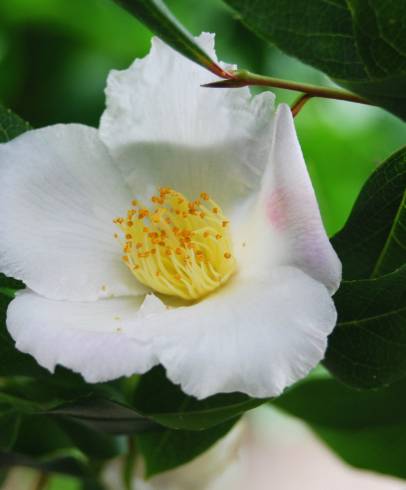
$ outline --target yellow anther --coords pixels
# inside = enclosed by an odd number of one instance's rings
[[[113,221],[120,228],[124,238],[122,245],[125,254],[123,259],[138,280],[151,289],[162,294],[177,296],[187,300],[196,300],[206,295],[226,282],[236,269],[236,263],[231,253],[232,246],[230,233],[227,226],[229,222],[223,214],[221,208],[204,192],[200,193],[199,198],[191,201],[175,190],[162,186],[156,195],[151,198],[153,205],[150,209],[142,208],[128,210],[126,219],[119,217]],[[138,201],[133,199],[132,206],[136,206]],[[209,200],[210,206],[205,205]],[[117,232],[114,237],[119,238]]]

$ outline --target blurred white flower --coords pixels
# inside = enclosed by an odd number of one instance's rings
[[[6,323],[18,349],[34,356],[38,363],[52,371],[59,364],[81,373],[88,382],[99,382],[146,371],[159,362],[165,366],[169,378],[189,394],[202,398],[218,392],[240,391],[256,397],[276,396],[288,385],[302,377],[323,358],[327,338],[337,319],[331,296],[340,282],[341,265],[327,238],[288,107],[282,104],[275,112],[270,92],[252,98],[247,88],[225,90],[200,87],[211,79],[207,72],[155,39],[150,54],[124,71],[110,72],[107,88],[107,107],[98,130],[78,124],[57,125],[31,131],[0,147],[1,215],[0,271],[24,281],[28,287],[11,302]],[[215,58],[213,36],[204,33],[197,40]]]
[[[137,465],[136,477],[134,481],[134,490],[303,490],[341,490],[345,489],[368,490],[404,490],[405,486],[402,480],[352,468],[340,460],[300,421],[285,415],[271,408],[264,406],[245,415],[229,434],[205,453],[187,464],[153,477],[147,481],[142,478],[142,464]],[[107,466],[104,478],[109,490],[124,490],[121,483],[122,461],[118,460]]]
[[[238,471],[235,464],[240,458],[239,454],[249,430],[247,421],[243,420],[236,424],[230,432],[210,449],[192,461],[175,469],[162,473],[147,480],[143,479],[144,467],[142,458],[138,458],[134,470],[134,490],[227,490],[232,488],[212,487],[217,482],[225,482],[224,478],[231,478],[230,483],[235,482]],[[125,490],[122,477],[124,459],[121,457],[107,464],[103,473],[103,480],[109,490]]]

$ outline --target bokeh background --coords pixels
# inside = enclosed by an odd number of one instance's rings
[[[143,57],[149,50],[151,33],[131,16],[109,0],[0,0],[0,102],[13,110],[36,127],[62,122],[78,122],[96,126],[104,107],[104,88],[108,70],[125,68],[137,57]],[[318,197],[327,231],[331,236],[343,225],[363,183],[378,164],[406,142],[406,132],[404,124],[381,109],[344,102],[325,100],[311,100],[296,119],[298,133]],[[167,4],[182,23],[195,35],[203,31],[216,32],[218,58],[262,74],[322,85],[332,84],[323,74],[289,57],[257,38],[239,22],[220,0],[167,0]],[[63,490],[76,488],[76,482],[57,478],[51,488]],[[275,89],[278,101],[292,103],[299,94]]]

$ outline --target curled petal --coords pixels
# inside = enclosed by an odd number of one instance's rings
[[[205,69],[191,62],[155,38],[149,55],[141,60],[136,60],[128,70],[110,72],[106,89],[107,107],[101,119],[100,134],[116,160],[135,195],[151,194],[157,186],[170,186],[183,193],[189,198],[196,198],[204,190],[220,201],[223,208],[229,214],[234,205],[259,188],[263,171],[267,161],[271,142],[269,136],[273,121],[273,94],[265,93],[253,98],[247,88],[223,90],[214,90],[200,86],[214,78]],[[214,36],[203,33],[196,41],[214,56]]]
[[[297,137],[290,108],[282,103],[278,108],[274,127],[271,152],[267,168],[264,174],[261,192],[250,222],[242,229],[237,230],[236,241],[242,272],[254,275],[266,273],[274,266],[287,265],[299,268],[315,279],[322,282],[332,294],[338,288],[341,278],[341,264],[327,237],[321,218],[316,198]],[[245,235],[246,239],[245,248],[240,247]]]

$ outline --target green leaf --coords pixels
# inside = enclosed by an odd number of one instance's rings
[[[27,376],[15,378],[9,378],[3,385],[1,391],[6,395],[16,397],[27,402],[32,403],[42,411],[51,409],[74,400],[79,400],[85,397],[112,397],[116,396],[116,391],[110,385],[104,384],[87,384],[80,375],[58,367],[54,373],[45,370],[33,378]]]
[[[16,439],[12,446],[8,452],[0,452],[0,467],[23,466],[27,466],[43,470],[59,472],[77,476],[87,476],[91,471],[86,458],[83,453],[74,446],[70,438],[50,417],[44,416],[23,416]]]
[[[375,277],[391,272],[406,263],[406,148],[402,148],[381,165],[366,182],[343,229],[332,238],[332,243],[343,263],[343,277],[347,280]]]
[[[338,324],[329,339],[328,347],[324,363],[335,376],[352,386],[362,388],[378,387],[395,381],[406,375],[406,209],[405,205],[406,187],[406,149],[403,148],[392,156],[377,169],[364,186],[344,227],[331,241],[342,261],[344,280],[334,298],[338,313]]]
[[[209,428],[236,417],[249,410],[263,404],[266,400],[253,399],[245,395],[238,393],[215,395],[200,401],[192,397],[185,395],[179,387],[172,384],[166,377],[162,367],[156,367],[142,377],[135,393],[134,406],[138,411],[165,426],[173,429],[200,430]]]
[[[0,391],[0,429],[3,421],[10,423],[0,434],[0,449],[14,448],[14,442],[20,453],[27,453],[31,456],[37,456],[38,446],[37,441],[27,447],[27,441],[41,437],[41,441],[45,443],[45,449],[40,449],[40,453],[45,452],[51,452],[58,449],[78,448],[91,459],[109,459],[124,452],[124,442],[122,438],[113,437],[93,429],[92,424],[86,425],[86,420],[78,416],[74,417],[66,416],[63,411],[58,417],[49,417],[55,412],[46,410],[46,404],[28,400]],[[41,435],[37,429],[45,423],[47,432],[52,438],[49,440]],[[21,429],[22,436],[19,431],[19,423],[21,418],[24,422]],[[14,421],[14,428],[12,429],[11,421]],[[32,427],[28,426],[28,422],[32,423]],[[48,404],[55,403],[53,399]],[[3,440],[8,441],[6,445]]]
[[[137,446],[145,460],[146,468],[146,477],[150,477],[156,474],[175,468],[192,460],[205,451],[227,434],[237,420],[233,420],[200,432],[168,429],[140,434],[137,438]]]
[[[129,434],[142,432],[156,427],[158,425],[148,418],[138,413],[133,409],[110,400],[93,398],[84,398],[68,404],[59,406],[48,413],[57,416],[68,416],[96,430],[114,434]]]
[[[32,128],[30,125],[10,110],[5,108],[0,104],[0,143],[7,142],[19,135]]]
[[[13,410],[21,414],[27,414],[43,416],[51,416],[55,422],[62,424],[68,421],[82,426],[82,432],[86,433],[86,429],[109,434],[131,434],[153,429],[157,427],[157,423],[150,419],[138,413],[131,407],[120,401],[114,400],[122,398],[111,384],[101,384],[89,385],[82,381],[77,383],[75,387],[70,386],[64,386],[65,379],[63,371],[54,375],[48,374],[37,380],[22,378],[13,379],[6,382],[0,391],[0,414],[5,411]]]
[[[122,399],[118,383],[88,384],[74,374],[61,370],[57,370],[56,374],[47,373],[39,376],[39,379],[21,378],[12,378],[5,382],[0,390],[0,413],[12,410],[24,415],[52,416],[53,420],[59,424],[66,426],[65,421],[75,424],[80,424],[82,433],[89,431],[110,434],[131,434],[153,429],[157,427],[157,423],[150,419],[138,413]]]
[[[173,48],[188,58],[220,76],[227,76],[227,73],[213,60],[209,56],[195,41],[191,35],[176,19],[161,0],[115,0],[133,14],[155,34]]]
[[[13,445],[17,437],[18,432],[20,423],[20,416],[16,413],[12,411],[9,411],[5,413],[0,413],[0,450],[6,450],[10,449]]]
[[[332,378],[321,378],[319,379],[307,379],[296,384],[279,397],[272,401],[271,404],[296,417],[300,418],[308,423],[339,430],[357,430],[401,424],[406,424],[406,379],[378,390],[356,390],[345,385]]]
[[[41,407],[38,403],[21,398],[15,396],[11,394],[3,392],[0,392],[0,408],[3,407],[10,408],[22,414],[33,414],[41,411]]]
[[[329,339],[328,347],[324,364],[333,374],[346,383],[353,386],[363,388],[370,388],[379,387],[393,382],[406,376],[406,264],[393,273],[377,278],[354,281],[347,281],[343,283],[334,299],[339,314],[337,326]]]
[[[329,75],[335,82],[352,91],[383,107],[404,119],[406,118],[406,45],[403,34],[406,20],[406,4],[397,0],[263,0],[225,0],[235,11],[244,23],[261,37],[271,42],[287,53],[319,69]]]
[[[359,468],[378,472],[405,479],[406,477],[406,460],[404,450],[406,443],[406,423],[396,425],[389,425],[381,427],[358,429],[337,430],[326,427],[314,425],[312,428],[321,439],[340,456],[343,460],[352,465]]]
[[[1,293],[11,298],[14,297],[14,294],[16,290],[24,288],[24,284],[20,281],[17,280],[13,278],[8,277],[1,273],[0,274],[0,295]]]
[[[115,437],[91,430],[76,421],[65,418],[56,420],[46,415],[27,415],[22,417],[20,427],[14,442],[9,448],[9,453],[0,452],[0,466],[6,466],[22,465],[48,471],[54,471],[82,477],[94,476],[94,472],[104,460],[110,459],[124,453],[126,446],[124,439]]]
[[[294,416],[298,417],[306,421],[321,439],[346,461],[353,466],[389,474],[402,478],[406,478],[406,470],[404,449],[406,442],[406,380],[400,382],[379,390],[357,391],[343,385],[332,379],[317,379],[299,383],[271,403]]]
[[[126,449],[126,441],[124,437],[115,437],[103,433],[97,430],[93,430],[83,423],[67,417],[56,420],[58,424],[69,437],[74,445],[90,458],[100,460],[105,460],[113,458],[125,453]]]

